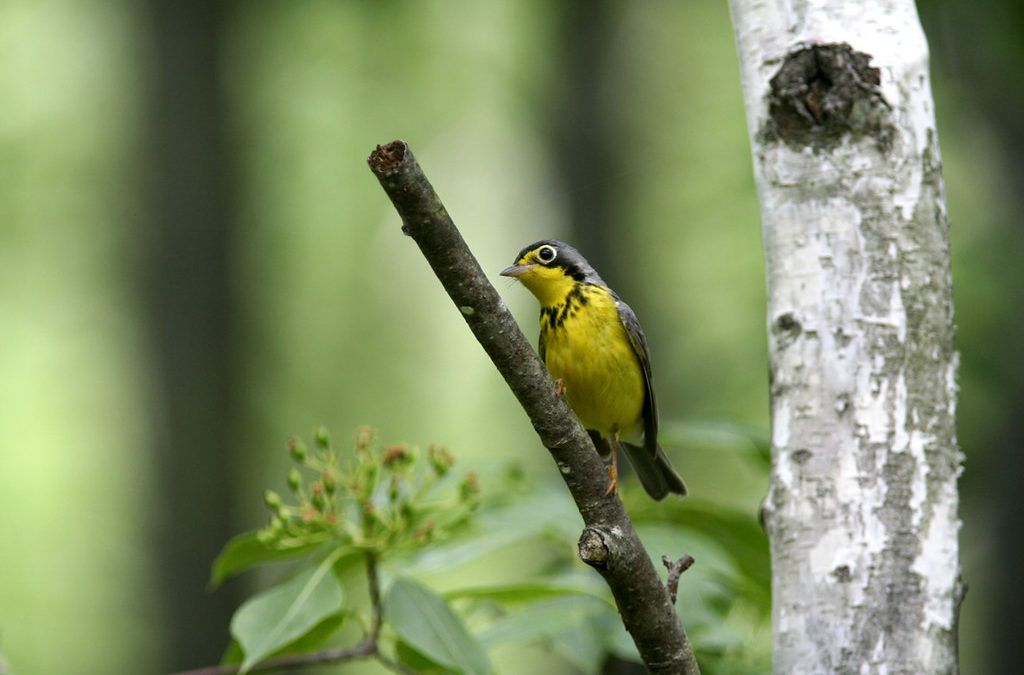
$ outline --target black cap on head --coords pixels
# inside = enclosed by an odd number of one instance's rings
[[[530,252],[538,252],[530,262],[548,267],[560,267],[570,276],[578,281],[607,286],[582,255],[573,246],[558,240],[546,239],[538,241],[523,248],[517,256],[515,262],[519,264]],[[554,255],[537,250],[547,246],[553,250]]]

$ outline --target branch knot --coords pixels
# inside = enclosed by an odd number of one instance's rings
[[[604,538],[604,534],[597,527],[589,526],[582,531],[578,544],[578,554],[581,560],[587,564],[598,569],[607,569],[611,554],[610,549]]]

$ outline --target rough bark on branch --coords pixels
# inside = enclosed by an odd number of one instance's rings
[[[948,227],[927,63],[927,47],[912,0],[762,2],[731,0],[761,211],[767,271],[773,466],[764,519],[772,546],[774,666],[778,673],[957,673],[957,621],[961,595],[956,482],[961,462],[955,435],[956,373]]]
[[[596,538],[605,555],[588,560],[604,578],[614,596],[623,621],[650,673],[699,673],[693,651],[671,601],[617,496],[605,496],[608,475],[588,436],[565,401],[557,392],[544,366],[455,227],[440,200],[404,142],[398,140],[376,149],[367,160],[403,221],[402,231],[413,238],[473,333],[524,408],[544,446],[549,449],[587,526],[581,545],[581,555],[591,556]]]

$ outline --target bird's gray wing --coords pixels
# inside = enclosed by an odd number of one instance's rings
[[[616,297],[616,302],[619,314],[641,366],[644,377],[646,395],[642,414],[644,422],[644,443],[642,448],[625,442],[621,443],[647,492],[656,500],[661,500],[670,492],[685,496],[687,492],[684,482],[674,468],[657,440],[658,424],[658,416],[651,374],[650,355],[645,336],[633,311],[628,305]]]
[[[640,363],[644,380],[646,395],[643,409],[644,431],[644,447],[654,456],[657,450],[658,415],[651,373],[650,354],[644,333],[634,312],[626,303],[616,297],[616,304],[619,316],[628,335],[631,343]]]

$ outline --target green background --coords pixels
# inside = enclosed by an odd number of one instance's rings
[[[732,32],[726,2],[457,2],[5,0],[0,6],[0,595],[0,652],[14,673],[159,672],[210,664],[227,643],[227,617],[256,580],[243,578],[210,595],[205,590],[210,561],[231,534],[264,524],[263,488],[279,485],[287,464],[283,440],[323,422],[342,440],[367,423],[389,441],[446,444],[465,466],[514,456],[538,476],[554,470],[518,406],[430,272],[364,162],[376,143],[408,140],[462,232],[531,338],[537,333],[535,299],[497,274],[525,244],[547,236],[571,240],[637,311],[651,344],[663,426],[671,429],[722,421],[764,431],[768,426],[763,264],[758,213]],[[960,442],[967,459],[962,487],[962,561],[970,591],[962,609],[963,672],[1005,672],[1022,627],[1013,590],[1019,563],[1022,414],[1020,201],[1024,194],[1021,9],[1016,2],[932,0],[919,4],[933,50],[933,83],[951,220],[961,373]],[[754,513],[767,487],[763,474],[726,452],[668,449],[693,493]],[[522,666],[505,652],[501,672],[530,672],[546,653],[526,650]],[[546,672],[572,672],[555,658]]]

